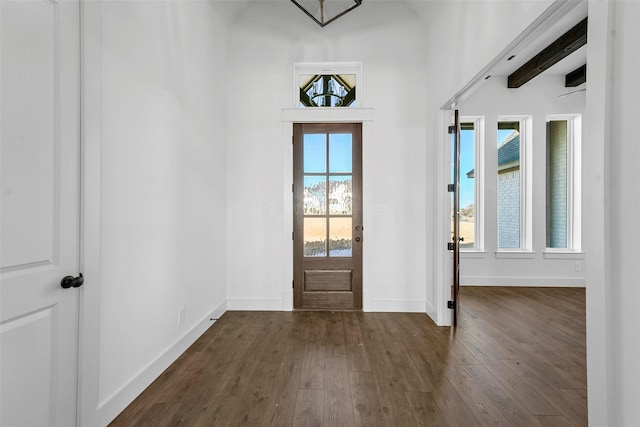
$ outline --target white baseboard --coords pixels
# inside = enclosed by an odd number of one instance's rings
[[[368,312],[416,312],[427,313],[425,300],[377,300],[373,299],[373,294],[366,292],[363,296],[363,311]],[[249,299],[231,298],[227,300],[227,311],[291,311],[291,304],[287,305],[286,300],[287,295],[293,296],[292,292],[284,292],[285,300],[281,299]],[[429,304],[431,316],[436,312]]]
[[[218,319],[227,311],[227,302],[225,301],[216,307],[207,315],[201,319],[198,323],[142,369],[114,393],[99,403],[97,410],[97,415],[98,425],[107,425],[137,397],[190,346]]]
[[[294,296],[293,294],[293,290],[285,290],[287,291],[283,291],[283,305],[282,310],[287,311],[292,311],[293,309],[293,300]]]
[[[228,311],[227,305],[227,301],[225,299],[225,301],[218,305],[211,313],[209,319],[213,319],[213,321],[217,320],[227,311]]]
[[[233,298],[229,298],[227,301],[227,311],[285,311],[285,306],[282,298],[266,299],[255,299]]]
[[[363,292],[363,310],[364,312],[368,312],[375,311],[374,308],[374,302],[373,293],[371,292]]]
[[[426,304],[424,300],[387,300],[373,299],[373,309],[368,311],[377,312],[413,312],[426,313]]]
[[[586,287],[586,280],[583,278],[569,278],[565,277],[561,278],[553,277],[479,277],[481,276],[472,277],[468,276],[460,278],[462,286],[489,286],[534,287]]]
[[[425,303],[425,310],[427,315],[436,323],[437,323],[437,312],[435,308],[431,302],[427,301]]]

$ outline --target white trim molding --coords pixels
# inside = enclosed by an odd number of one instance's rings
[[[505,250],[499,250],[495,252],[495,259],[534,259],[536,256],[536,252],[531,251]]]
[[[284,311],[284,301],[280,298],[227,298],[227,310],[232,311]]]
[[[546,119],[547,123],[551,121],[567,121],[567,144],[566,148],[567,162],[567,168],[566,172],[567,182],[567,231],[567,248],[561,249],[566,252],[578,252],[582,250],[582,152],[582,116],[579,114],[557,114],[553,115],[547,115]],[[547,248],[547,252],[555,252],[555,248]]]
[[[165,370],[200,337],[227,311],[227,302],[225,301],[213,309],[209,314],[204,317],[192,328],[176,341],[163,351],[153,360],[143,368],[121,387],[101,402],[97,409],[98,415],[96,425],[107,425],[154,381]]]
[[[403,312],[428,313],[426,301],[422,300],[389,300],[379,299],[377,300],[373,299],[373,307],[371,312]]]
[[[575,252],[563,250],[554,250],[548,249],[543,252],[543,258],[548,259],[585,259],[585,252]]]
[[[461,259],[469,259],[478,258],[483,259],[487,258],[489,252],[477,250],[462,250],[461,248],[460,255]]]
[[[350,108],[322,108],[310,108],[306,109],[296,108],[282,109],[282,121],[293,123],[348,123],[352,122],[356,123],[373,121],[374,117],[374,110],[371,108],[362,108],[358,107]]]
[[[485,126],[485,120],[484,116],[460,116],[460,123],[473,123],[474,129],[474,247],[469,249],[461,249],[460,253],[471,251],[476,251],[483,252],[485,247],[484,237],[485,189]]]
[[[461,276],[461,286],[491,286],[514,287],[574,287],[583,288],[587,285],[585,279],[580,277],[571,278],[563,277],[535,277],[481,276]]]
[[[280,310],[289,311],[293,309],[293,292],[291,292],[291,285],[293,278],[293,251],[291,243],[291,237],[293,230],[293,200],[291,190],[293,182],[293,148],[292,143],[294,123],[362,123],[363,157],[363,188],[363,225],[371,224],[373,215],[372,210],[366,201],[373,200],[372,193],[371,180],[367,178],[366,171],[372,169],[365,167],[369,158],[366,142],[372,139],[373,127],[374,109],[370,108],[283,108],[282,115],[283,185],[282,190],[283,222],[283,275],[284,279],[282,291],[284,299],[280,301]],[[375,305],[372,292],[368,292],[369,285],[373,280],[370,273],[367,246],[367,238],[363,244],[363,311],[374,311]],[[276,302],[270,302],[266,306],[273,307]],[[239,300],[229,303],[234,307]],[[251,307],[247,303],[244,307]]]
[[[519,122],[519,142],[520,156],[519,163],[520,185],[520,249],[523,251],[531,251],[533,247],[533,149],[533,117],[529,115],[502,115],[497,117],[496,127],[501,122]],[[498,226],[498,237],[501,229]],[[512,248],[504,248],[508,250]]]

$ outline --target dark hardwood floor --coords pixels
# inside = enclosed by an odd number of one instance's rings
[[[112,426],[286,426],[295,425],[324,426],[414,426],[587,426],[585,334],[585,289],[567,288],[489,288],[464,287],[461,292],[462,306],[458,328],[438,327],[424,314],[402,313],[320,312],[228,312],[220,319],[140,396],[113,421]]]

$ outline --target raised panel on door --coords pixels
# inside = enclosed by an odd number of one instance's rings
[[[363,236],[362,215],[361,124],[295,124],[294,129],[294,308],[314,310],[356,310],[362,308],[362,242]]]
[[[0,252],[1,296],[0,338],[1,342],[0,381],[0,426],[72,426],[76,423],[79,290],[61,289],[61,278],[68,275],[77,276],[79,271],[79,146],[80,142],[79,127],[79,1],[25,0],[20,1],[0,1],[0,30],[1,186],[1,248]]]

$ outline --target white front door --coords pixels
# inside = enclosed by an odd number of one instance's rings
[[[1,0],[0,6],[1,210],[1,270],[0,335],[1,357],[0,386],[1,393],[0,426],[72,426],[76,425],[79,288],[62,289],[60,282],[65,275],[78,276],[79,270],[80,110],[79,91],[79,2],[75,0]]]

